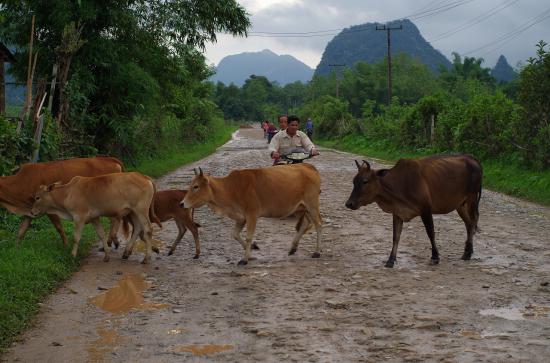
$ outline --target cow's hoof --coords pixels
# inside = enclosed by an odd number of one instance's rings
[[[197,255],[194,255],[193,259],[198,259],[199,258],[199,254],[195,254]]]
[[[294,255],[296,252],[297,251],[296,248],[292,248],[288,253],[288,255]]]
[[[431,259],[430,261],[430,265],[438,265],[439,263],[439,259]]]
[[[103,247],[99,247],[98,250],[100,252],[104,252],[104,248]]]
[[[252,249],[257,250],[259,250],[260,249],[258,245],[255,243],[252,244]]]
[[[104,262],[109,262],[110,258],[108,255],[105,255],[103,261]]]
[[[244,260],[240,260],[238,263],[238,265],[247,265],[248,263],[248,261]]]
[[[314,252],[311,257],[314,258],[320,258],[321,254],[318,252]]]
[[[149,264],[150,262],[150,258],[144,258],[141,262],[141,264]]]
[[[170,250],[169,251],[167,255],[169,256],[173,255],[174,251],[172,249]]]
[[[158,254],[161,252],[159,250],[158,247],[154,247],[153,245],[152,250],[152,251]]]
[[[127,260],[129,257],[129,255],[125,253],[122,255],[122,259],[125,260]]]
[[[473,254],[470,253],[464,253],[462,257],[460,258],[463,260],[469,260],[471,259],[471,255]]]
[[[389,268],[393,268],[394,266],[394,261],[392,261],[388,260],[385,264],[385,267]]]

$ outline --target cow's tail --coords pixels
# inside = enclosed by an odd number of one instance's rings
[[[482,190],[483,172],[482,167],[480,162],[478,161],[480,175],[479,182],[479,188],[477,194],[478,194],[476,204],[476,211],[475,209],[476,215],[476,220],[477,218],[476,225],[476,232],[479,232],[480,230],[478,223],[479,217],[479,206],[482,194]]]
[[[156,216],[155,211],[155,207],[154,209],[155,203],[156,185],[152,179],[151,182],[153,186],[154,192],[153,196],[149,209],[149,217],[150,221],[158,225],[160,229],[162,226],[160,219]]]

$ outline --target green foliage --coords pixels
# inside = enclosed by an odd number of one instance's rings
[[[538,169],[546,168],[550,167],[550,52],[545,49],[547,44],[541,40],[537,45],[537,57],[528,59],[528,63],[522,70],[519,78],[519,101],[523,108],[522,117],[515,124],[515,141],[521,153],[529,164]]]

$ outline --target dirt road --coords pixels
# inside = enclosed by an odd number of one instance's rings
[[[323,149],[320,156],[310,160],[320,171],[322,179],[321,211],[324,221],[322,258],[311,259],[315,233],[305,235],[295,256],[287,256],[295,220],[260,220],[255,238],[261,249],[253,252],[254,259],[245,267],[235,265],[242,256],[242,247],[230,237],[231,221],[214,214],[206,207],[196,210],[195,218],[201,225],[202,256],[193,261],[194,249],[191,234],[186,235],[173,256],[166,256],[166,251],[178,231],[172,221],[154,236],[163,243],[162,253],[148,266],[140,266],[141,253],[136,253],[127,261],[120,261],[121,251],[114,253],[109,263],[102,263],[102,253],[93,252],[77,274],[44,302],[35,328],[26,333],[1,359],[8,361],[41,362],[164,362],[198,361],[238,362],[267,361],[271,362],[434,361],[548,362],[550,354],[550,209],[485,190],[481,201],[480,232],[475,238],[473,260],[466,262],[460,260],[466,235],[464,225],[456,213],[435,217],[436,236],[441,258],[439,266],[430,266],[430,245],[420,220],[416,219],[404,226],[396,267],[391,270],[383,267],[391,249],[391,217],[373,204],[353,212],[344,207],[356,169],[353,155]],[[205,159],[180,169],[158,180],[159,189],[185,187],[193,175],[192,168],[199,166],[216,176],[224,176],[232,169],[270,165],[265,144],[259,129],[242,129],[233,140]]]

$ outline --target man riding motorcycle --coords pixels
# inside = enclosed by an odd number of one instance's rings
[[[278,164],[282,154],[283,155],[290,154],[294,149],[299,148],[303,149],[312,156],[318,155],[319,154],[315,146],[304,132],[298,130],[299,126],[300,120],[297,116],[292,115],[288,117],[288,125],[286,129],[278,132],[272,139],[269,145],[269,149],[272,159],[274,159],[274,165]]]

